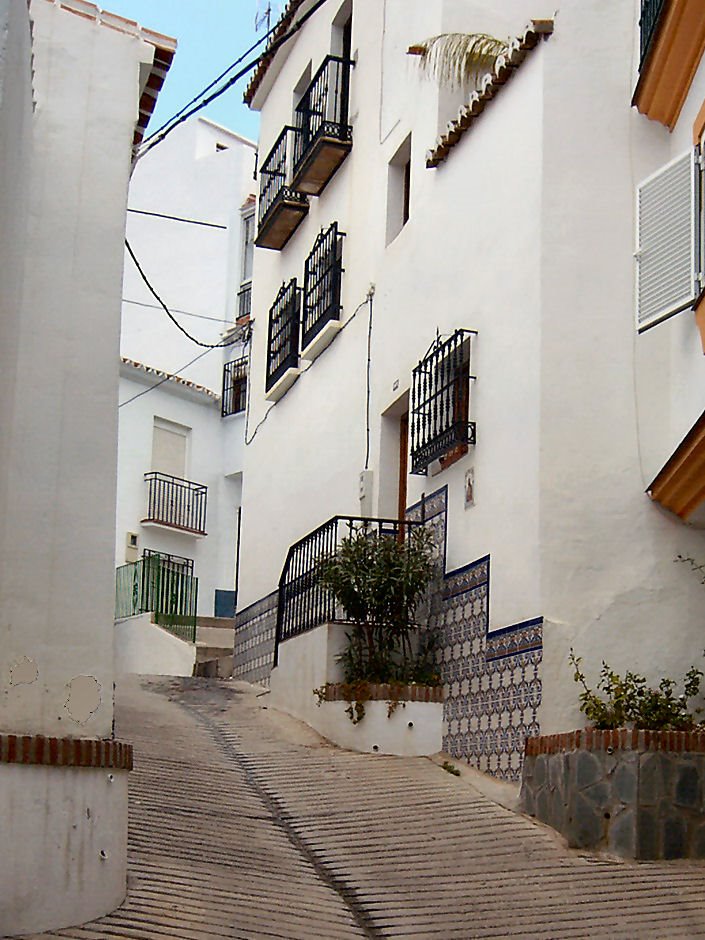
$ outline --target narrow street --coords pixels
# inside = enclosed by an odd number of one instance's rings
[[[128,899],[120,910],[92,924],[40,935],[44,938],[133,938],[139,940],[222,938],[414,938],[680,938],[705,938],[705,865],[687,862],[635,864],[570,853],[552,832],[493,803],[464,780],[448,774],[429,760],[358,755],[335,749],[297,723],[266,709],[251,686],[212,680],[128,679],[118,691],[118,734],[135,742],[135,769],[131,777],[130,879]]]

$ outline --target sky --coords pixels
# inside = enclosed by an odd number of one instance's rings
[[[178,48],[164,85],[158,96],[157,105],[147,130],[148,134],[155,130],[202,90],[265,33],[266,25],[255,34],[255,18],[257,11],[267,8],[267,0],[97,0],[99,7],[137,21],[141,25],[176,38],[178,42]],[[246,76],[200,113],[248,138],[257,140],[259,116],[243,105],[242,96],[248,81]],[[281,1],[272,0],[272,26],[282,6]],[[245,64],[263,50],[261,46],[241,64]]]

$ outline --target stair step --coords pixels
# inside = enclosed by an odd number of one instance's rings
[[[196,619],[198,627],[215,628],[229,629],[233,630],[235,626],[235,618],[228,618],[204,616],[198,616]]]

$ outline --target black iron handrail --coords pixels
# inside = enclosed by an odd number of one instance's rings
[[[152,611],[154,621],[188,642],[195,643],[196,635],[196,620],[198,597],[198,578],[193,576],[192,568],[172,564],[171,559],[179,557],[152,552],[136,562],[116,568],[115,619],[125,618]]]
[[[143,476],[148,484],[148,504],[147,515],[143,522],[151,522],[186,531],[195,534],[205,535],[207,494],[207,486],[157,471],[150,471]]]
[[[641,0],[640,33],[640,70],[643,65],[655,36],[661,14],[665,5],[665,0]]]
[[[274,666],[278,665],[278,645],[283,641],[311,630],[323,623],[346,620],[345,611],[337,607],[334,597],[320,582],[318,573],[321,562],[334,556],[343,539],[363,530],[373,537],[389,536],[398,539],[408,539],[413,530],[423,525],[423,521],[401,521],[397,519],[375,518],[336,515],[295,543],[289,548],[279,581],[274,658]]]
[[[293,143],[293,154],[294,174],[296,174],[316,141],[321,135],[347,141],[352,139],[352,130],[348,122],[349,90],[351,61],[338,56],[331,55],[326,57],[312,79],[295,110],[295,128],[296,132]]]
[[[307,197],[290,188],[291,172],[291,150],[289,141],[292,135],[296,136],[298,130],[290,125],[285,125],[259,170],[260,180],[260,185],[258,209],[258,228],[261,228],[264,221],[280,197],[307,204]]]

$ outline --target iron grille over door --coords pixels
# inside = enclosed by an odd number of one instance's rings
[[[339,319],[341,307],[340,303],[342,264],[342,240],[345,233],[339,232],[337,222],[333,222],[326,232],[322,231],[317,238],[311,252],[305,261],[302,336],[302,346],[304,350],[329,321]]]
[[[458,330],[445,342],[437,340],[427,355],[412,371],[412,403],[410,419],[411,445],[411,474],[425,474],[429,465],[459,447],[475,443],[475,423],[468,421],[470,376],[469,372],[470,354],[470,338],[474,331]]]
[[[280,378],[291,368],[297,368],[298,362],[301,298],[295,277],[287,284],[283,284],[269,312],[269,322],[265,390],[269,391]]]

